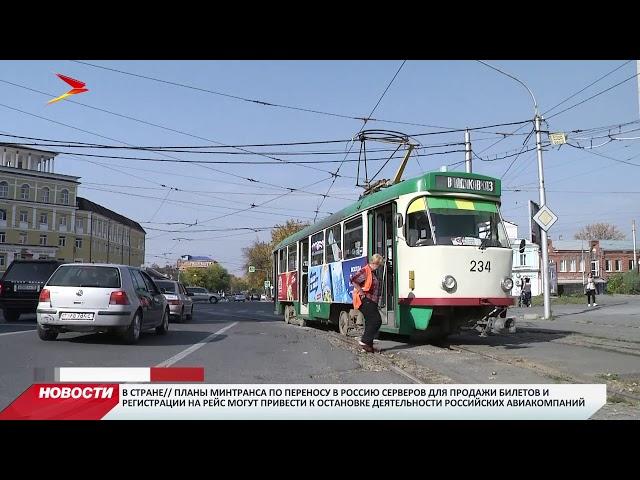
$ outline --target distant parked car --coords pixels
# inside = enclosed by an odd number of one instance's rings
[[[125,343],[132,344],[138,341],[142,330],[154,328],[158,334],[165,335],[169,328],[169,309],[166,299],[149,275],[138,268],[124,265],[75,263],[61,265],[53,274],[40,293],[37,311],[37,329],[40,339],[49,341],[55,340],[61,332],[103,332],[116,331],[122,334]]]
[[[261,301],[265,301],[267,300],[267,296],[265,294],[261,294],[263,295],[260,295],[260,299]]]
[[[55,260],[14,260],[10,265],[0,281],[0,306],[6,321],[17,321],[21,314],[36,313],[40,292],[51,275],[63,262]]]
[[[258,300],[259,302],[260,298],[260,295],[256,293],[254,293],[250,295],[250,299],[251,301]]]
[[[214,304],[218,302],[220,298],[218,294],[210,292],[206,289],[201,287],[186,287],[187,292],[194,302],[201,301],[206,301]]]
[[[155,280],[156,284],[164,295],[167,300],[170,310],[170,317],[181,323],[185,321],[190,321],[193,316],[193,297],[189,296],[187,291],[183,285],[177,281],[167,280]]]
[[[247,299],[246,298],[245,294],[241,293],[237,293],[233,295],[233,297],[234,301],[238,302],[239,301],[243,302]]]

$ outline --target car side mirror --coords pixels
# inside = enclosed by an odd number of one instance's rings
[[[525,247],[526,243],[525,239],[522,239],[520,243],[519,249],[519,253],[521,253],[521,254],[525,252]]]

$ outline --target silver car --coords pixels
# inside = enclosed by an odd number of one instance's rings
[[[138,268],[123,265],[74,263],[61,265],[52,275],[41,291],[37,311],[37,329],[39,337],[43,340],[55,340],[60,332],[97,332],[117,331],[122,335],[125,343],[132,344],[137,343],[142,330],[155,328],[157,334],[166,334],[169,327],[169,307],[164,296],[149,275]]]
[[[180,322],[189,321],[193,318],[193,301],[183,285],[177,281],[167,280],[155,280],[156,284],[164,295],[167,300],[170,310],[170,316]]]
[[[194,302],[201,301],[205,301],[211,303],[218,303],[219,299],[219,295],[208,291],[207,289],[200,287],[186,287],[187,292]]]

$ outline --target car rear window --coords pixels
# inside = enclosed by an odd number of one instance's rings
[[[63,266],[58,269],[51,278],[48,283],[49,286],[95,287],[100,288],[120,288],[121,284],[119,270],[113,267],[81,266],[69,265],[71,266]]]
[[[156,280],[155,282],[158,287],[159,288],[163,288],[165,289],[167,293],[176,293],[176,284],[172,282],[166,281],[160,281]]]
[[[54,271],[55,271],[59,264],[51,263],[37,263],[13,263],[7,272],[4,279],[11,281],[39,281],[46,282]]]

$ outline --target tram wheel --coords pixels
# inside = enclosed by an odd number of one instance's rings
[[[350,328],[350,320],[348,312],[344,311],[341,311],[339,317],[338,325],[340,334],[347,336]]]
[[[295,311],[292,306],[291,306],[286,305],[284,311],[284,321],[287,325],[291,323],[291,319],[295,316]]]

